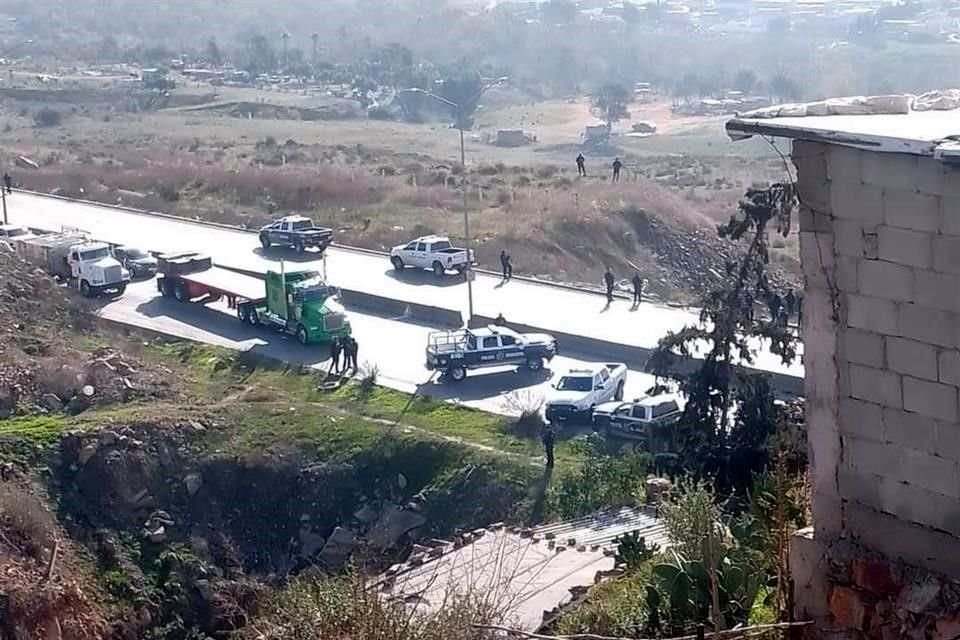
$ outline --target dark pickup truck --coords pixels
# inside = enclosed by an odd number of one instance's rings
[[[259,239],[264,249],[268,249],[272,246],[291,247],[299,253],[303,253],[307,248],[317,248],[322,252],[331,244],[333,233],[331,229],[315,226],[309,218],[301,216],[287,216],[259,229]]]

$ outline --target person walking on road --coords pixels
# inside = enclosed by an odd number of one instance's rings
[[[554,456],[555,434],[552,427],[550,425],[546,425],[541,432],[541,440],[543,445],[546,458],[546,466],[548,469],[554,467]]]
[[[12,193],[12,178],[8,172],[5,172],[3,176],[3,187],[8,195]]]
[[[509,253],[505,250],[501,250],[500,255],[500,260],[502,268],[502,275],[504,280],[512,279],[512,268],[511,257]]]
[[[608,266],[604,274],[604,282],[606,289],[606,294],[608,305],[612,303],[614,297],[613,294],[614,289],[615,279],[610,267]]]
[[[585,162],[585,158],[581,152],[576,158],[576,162],[578,171],[578,176],[582,177],[586,177]]]
[[[638,308],[641,303],[642,299],[643,281],[638,271],[635,271],[635,274],[631,281],[633,286],[633,306]]]
[[[334,337],[330,343],[330,350],[331,364],[330,373],[337,374],[340,372],[340,357],[343,350],[343,346],[339,337]]]
[[[620,178],[620,174],[622,166],[622,163],[618,157],[616,157],[612,165],[613,172],[612,181],[615,182],[619,182]]]

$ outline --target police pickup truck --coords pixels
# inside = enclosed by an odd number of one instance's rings
[[[473,253],[465,249],[453,247],[446,236],[423,236],[412,241],[405,245],[396,246],[391,249],[390,260],[395,270],[399,271],[409,266],[421,269],[431,269],[437,277],[443,277],[449,269],[462,274],[468,269],[473,260]]]
[[[647,396],[627,402],[619,401],[605,403],[597,406],[593,414],[593,422],[596,430],[604,430],[608,435],[636,439],[648,437],[651,426],[670,426],[682,416],[684,403],[680,397],[670,392],[661,395]]]
[[[304,253],[306,248],[314,247],[323,252],[332,241],[333,233],[332,229],[315,226],[310,218],[291,214],[259,229],[259,239],[263,248],[268,249],[272,246],[292,247],[297,253]]]
[[[547,394],[545,413],[547,421],[553,423],[570,420],[589,422],[595,407],[611,400],[622,400],[628,367],[622,363],[605,363],[581,368],[571,369],[550,385],[552,390]]]
[[[463,381],[468,369],[515,365],[523,366],[532,371],[539,371],[544,367],[544,363],[551,360],[557,353],[557,342],[552,336],[545,334],[520,334],[502,326],[490,326],[486,328],[435,332],[429,333],[426,354],[426,367],[430,370],[442,371],[451,381]]]

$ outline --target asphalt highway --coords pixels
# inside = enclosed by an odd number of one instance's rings
[[[398,319],[385,318],[349,310],[349,315],[359,347],[358,359],[362,370],[374,364],[379,368],[378,383],[408,393],[414,392],[495,413],[513,414],[507,397],[514,393],[534,399],[543,397],[553,376],[589,362],[586,358],[571,354],[558,355],[544,371],[535,373],[514,368],[496,368],[470,372],[466,380],[459,383],[441,382],[424,366],[427,334],[437,328]],[[272,359],[308,366],[324,372],[329,369],[329,350],[323,345],[304,347],[293,337],[261,327],[254,327],[241,323],[223,302],[207,305],[183,303],[159,296],[154,280],[131,283],[123,296],[105,303],[98,313],[108,320],[173,336],[237,350],[253,352]],[[625,397],[640,397],[654,383],[653,376],[634,370],[628,373]]]
[[[467,288],[463,278],[452,274],[439,279],[430,272],[408,269],[397,273],[383,254],[332,246],[323,260],[312,251],[301,257],[291,250],[276,248],[264,252],[255,233],[100,205],[21,192],[6,196],[10,223],[48,230],[59,230],[65,226],[83,229],[97,239],[153,251],[200,251],[210,254],[216,264],[256,272],[277,271],[282,260],[286,269],[309,268],[325,273],[330,284],[392,299],[457,310],[467,317]],[[498,277],[479,273],[473,283],[474,313],[492,318],[502,313],[507,321],[545,330],[595,338],[618,344],[653,348],[664,334],[697,321],[696,310],[646,303],[633,310],[626,300],[617,300],[608,307],[603,295],[519,278],[504,282]],[[758,344],[754,368],[802,379],[803,367],[799,360],[788,367]],[[365,322],[358,317],[358,328]],[[419,349],[425,340],[415,343]]]

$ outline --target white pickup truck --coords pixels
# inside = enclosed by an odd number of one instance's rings
[[[551,384],[552,391],[547,394],[545,413],[546,420],[552,423],[576,419],[589,422],[595,407],[611,400],[622,400],[627,376],[627,366],[622,363],[605,363],[585,368],[571,369]]]
[[[462,274],[468,269],[473,259],[472,251],[468,253],[466,249],[452,247],[448,238],[441,236],[425,236],[416,239],[406,244],[393,247],[390,254],[390,259],[394,268],[399,271],[409,266],[421,269],[430,269],[440,278],[448,271],[452,270]]]

